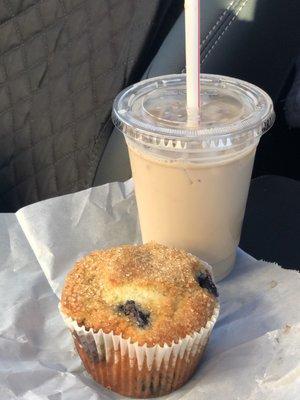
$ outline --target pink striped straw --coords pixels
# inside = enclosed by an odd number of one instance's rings
[[[200,107],[200,44],[201,40],[200,27],[200,0],[185,0],[185,29],[186,51],[187,98],[187,109],[190,116],[198,115]]]

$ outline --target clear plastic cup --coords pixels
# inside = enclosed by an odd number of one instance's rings
[[[128,147],[134,181],[143,242],[156,241],[160,243],[185,249],[203,259],[213,266],[214,274],[217,281],[228,275],[233,267],[239,242],[255,154],[260,138],[272,125],[275,118],[272,101],[266,93],[257,87],[244,81],[222,76],[203,74],[201,78],[201,114],[196,116],[188,115],[186,108],[186,75],[172,75],[153,78],[143,81],[128,88],[119,94],[114,103],[113,114],[113,122],[125,136]]]

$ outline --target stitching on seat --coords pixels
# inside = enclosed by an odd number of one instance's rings
[[[213,32],[215,31],[218,26],[223,20],[228,12],[233,8],[234,10],[234,3],[239,1],[237,0],[232,0],[227,7],[219,17],[216,22],[213,26],[209,31],[205,37],[201,42],[201,45],[204,45]]]
[[[42,42],[47,55],[47,57],[49,57],[50,53],[46,32],[42,37]],[[58,181],[57,172],[55,166],[55,164],[53,164],[53,173],[55,190],[58,191]],[[43,18],[40,6],[40,4],[39,3],[36,9],[39,16],[40,22],[41,20],[43,30],[45,29],[46,25]],[[47,102],[50,110],[51,106],[50,85],[47,85],[46,89],[47,91]],[[55,159],[55,149],[54,140],[52,140],[51,146],[51,150],[53,159]],[[53,135],[54,131],[53,122],[52,118],[50,118],[50,137]],[[31,114],[30,117],[30,128],[32,131],[32,126],[34,122]],[[34,145],[32,139],[31,144],[31,151],[33,151]],[[38,179],[35,178],[37,182],[37,186],[38,184]],[[33,92],[33,88],[31,88],[31,93]],[[36,174],[39,172],[37,171],[34,173]],[[39,192],[40,194],[40,189]]]
[[[24,44],[24,40],[20,28],[19,20],[15,17],[12,21],[16,34],[19,40],[20,44],[19,48],[21,49],[22,60],[23,66],[26,72],[28,66],[28,61],[26,52]],[[36,168],[33,151],[31,147],[30,156],[31,160],[31,164],[33,169],[33,180],[32,178],[34,191],[36,202],[39,198],[38,193],[38,187],[36,175]],[[13,9],[11,4],[11,0],[4,0],[4,4],[9,12],[11,19],[14,15]],[[32,100],[32,92],[31,83],[27,72],[26,80],[26,84],[30,94],[29,97],[31,103]],[[29,133],[30,140],[30,144],[33,145],[32,129],[30,120],[29,118],[30,135]],[[15,165],[13,165],[15,181],[16,183],[16,170],[17,170]],[[17,201],[21,202],[20,201],[20,195],[18,191],[16,191],[17,197]],[[9,94],[11,95],[10,100],[12,100],[12,92]],[[11,161],[14,164],[14,160]]]
[[[241,11],[248,2],[248,0],[244,0],[241,4],[240,7],[235,10],[235,13],[223,30],[216,39],[205,55],[201,61],[201,64],[205,63],[204,62],[211,53],[225,33],[231,25],[234,22]]]
[[[66,160],[73,157],[79,149],[79,151],[84,151],[89,149],[90,145],[91,144],[87,144],[79,147],[77,147],[77,149],[71,151],[61,157],[57,158],[55,161],[43,166],[43,167],[39,168],[38,173],[42,172],[48,169],[53,168],[53,164],[56,164],[62,161],[62,160]],[[20,185],[21,185],[31,179],[36,177],[36,173],[34,171],[34,173],[27,176],[23,179],[18,182],[15,182],[15,185],[11,187],[7,190],[3,192],[0,193],[0,199],[4,196],[9,193],[15,189]],[[73,181],[76,182],[81,179],[77,178]]]

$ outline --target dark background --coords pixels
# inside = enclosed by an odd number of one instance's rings
[[[286,116],[288,108],[293,106],[287,104],[287,100],[291,93],[292,85],[295,85],[295,80],[297,76],[295,65],[290,72],[278,99],[275,103],[276,120],[274,125],[270,132],[263,136],[259,145],[254,166],[253,177],[257,177],[262,175],[271,174],[283,176],[299,180],[300,178],[300,127],[295,127],[289,126]],[[300,95],[300,83],[299,85],[298,97]]]
[[[274,126],[267,134],[263,136],[259,145],[253,172],[253,178],[265,175],[276,175],[283,176],[298,180],[300,179],[300,126],[291,126],[286,117],[287,112],[298,112],[300,121],[300,105],[298,110],[288,110],[296,105],[287,101],[287,99],[298,94],[300,103],[300,76],[297,65],[297,54],[300,58],[300,30],[297,22],[300,15],[300,3],[293,0],[278,13],[269,12],[269,21],[265,21],[266,28],[263,32],[255,27],[265,15],[265,8],[271,8],[269,3],[264,1],[258,1],[255,19],[251,22],[235,21],[235,25],[239,25],[241,36],[245,30],[245,40],[241,40],[241,46],[246,47],[248,51],[249,68],[246,72],[239,67],[240,59],[236,57],[235,65],[230,66],[229,74],[234,70],[234,76],[251,82],[268,90],[268,82],[261,80],[260,70],[270,66],[268,62],[268,56],[278,50],[278,56],[276,64],[272,65],[268,79],[278,79],[276,73],[281,69],[279,86],[281,87],[279,94],[271,93],[276,114],[276,120]],[[183,10],[183,0],[174,0],[164,16],[165,22],[156,36],[156,40],[147,48],[140,64],[132,77],[133,82],[137,81],[142,77],[142,73],[156,54],[163,40]],[[268,24],[275,24],[278,28],[275,38],[273,30],[268,29]],[[281,60],[280,51],[284,47],[289,47],[290,49]],[[299,89],[292,94],[291,90],[297,80],[299,81]],[[249,24],[253,25],[250,37],[246,34]],[[219,73],[227,75],[227,71],[212,71]],[[289,60],[283,59],[287,53]],[[260,59],[256,61],[257,54]],[[204,54],[206,49],[201,49]]]

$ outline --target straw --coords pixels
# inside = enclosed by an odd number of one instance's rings
[[[186,58],[187,92],[187,109],[189,115],[198,115],[200,107],[200,0],[185,0],[185,22]]]

